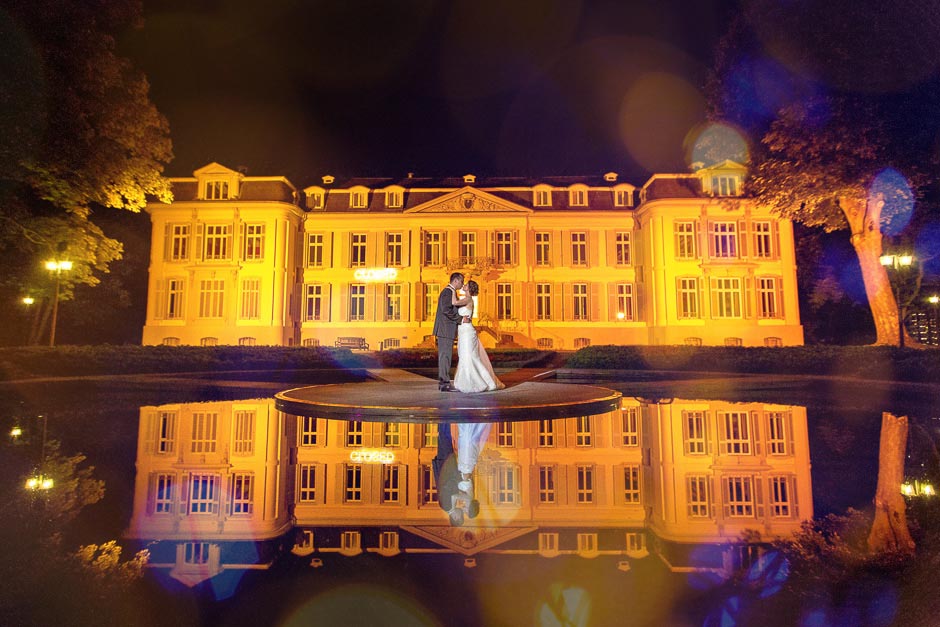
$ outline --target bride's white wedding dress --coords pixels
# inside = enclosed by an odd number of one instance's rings
[[[453,385],[459,392],[472,393],[501,389],[506,386],[496,377],[487,354],[480,341],[476,330],[472,323],[463,323],[458,326],[458,363]],[[472,318],[473,309],[472,304],[458,308],[458,315]]]

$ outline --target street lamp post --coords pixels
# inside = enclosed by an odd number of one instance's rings
[[[881,264],[887,268],[893,269],[897,273],[911,266],[914,260],[913,256],[908,254],[900,255],[888,254],[890,255],[882,255],[879,259]],[[905,346],[904,339],[903,312],[900,297],[900,288],[899,281],[895,280],[894,293],[896,301],[899,332],[899,347],[903,348]]]
[[[55,286],[53,304],[49,346],[54,347],[55,339],[57,320],[57,313],[59,297],[60,283],[61,272],[71,270],[73,265],[71,261],[60,261],[50,260],[45,263],[46,269],[54,273],[55,281]]]

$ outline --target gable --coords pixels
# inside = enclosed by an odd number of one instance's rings
[[[526,527],[482,527],[470,526],[458,527],[435,525],[429,526],[402,526],[402,529],[436,543],[444,547],[465,555],[472,555],[499,545],[507,541],[529,533],[539,528],[534,526]]]
[[[513,203],[481,190],[470,187],[465,187],[416,206],[405,211],[404,213],[473,213],[496,212],[531,213],[530,209]]]

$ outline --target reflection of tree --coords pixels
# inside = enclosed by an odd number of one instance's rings
[[[904,481],[904,463],[908,432],[908,420],[906,416],[899,417],[885,411],[882,415],[882,423],[879,454],[879,468],[877,488],[874,501],[875,515],[868,541],[868,545],[871,551],[877,553],[895,552],[900,553],[913,553],[915,545],[908,528],[906,514],[906,504],[899,488]]]

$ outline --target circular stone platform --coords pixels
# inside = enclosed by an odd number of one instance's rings
[[[621,393],[602,387],[541,382],[526,382],[497,391],[472,394],[439,391],[435,380],[424,382],[372,382],[322,385],[291,389],[275,394],[276,409],[293,415],[381,422],[473,422],[516,421],[563,418],[602,414],[620,409]]]

